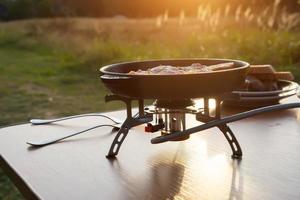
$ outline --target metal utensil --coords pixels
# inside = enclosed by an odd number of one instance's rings
[[[84,133],[93,129],[99,128],[102,127],[113,127],[113,130],[114,132],[120,129],[121,125],[121,123],[116,123],[118,124],[105,124],[99,125],[82,130],[78,132],[73,133],[71,134],[56,138],[52,139],[45,140],[41,141],[31,142],[27,142],[27,144],[28,144],[35,147],[40,147],[55,143],[62,140],[78,135],[82,133]]]
[[[119,120],[118,119],[101,114],[97,113],[91,113],[89,114],[84,114],[71,116],[59,118],[53,119],[31,119],[30,122],[31,124],[36,125],[43,125],[52,123],[62,121],[76,118],[85,117],[95,116],[102,117],[106,118],[117,124],[119,124],[123,122]]]

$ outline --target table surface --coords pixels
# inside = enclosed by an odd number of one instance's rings
[[[100,128],[55,144],[36,149],[30,148],[25,141],[40,140],[59,136],[83,129],[95,125],[110,122],[105,119],[97,117],[89,117],[62,122],[52,125],[34,126],[27,124],[0,129],[0,145],[1,165],[27,199],[37,198],[44,199],[165,199],[300,199],[300,122],[300,109],[294,109],[265,114],[229,124],[238,139],[243,150],[243,160],[231,160],[231,149],[222,133],[215,128],[193,134],[189,140],[178,142],[169,142],[155,145],[150,143],[151,139],[160,133],[151,134],[143,132],[143,126],[136,127],[130,131],[121,148],[117,159],[109,160],[105,158],[115,134],[111,132],[111,128]],[[115,111],[107,114],[121,119],[125,119],[125,111]],[[190,115],[187,121],[189,126],[200,124]],[[295,96],[286,100],[289,102],[296,101]],[[226,110],[227,114],[235,111]]]

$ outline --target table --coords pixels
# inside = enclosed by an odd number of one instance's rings
[[[170,142],[154,145],[149,142],[151,138],[156,137],[159,133],[151,134],[143,132],[143,125],[132,129],[123,144],[116,160],[108,160],[105,156],[115,135],[109,127],[96,129],[89,132],[52,145],[36,149],[27,145],[26,141],[44,139],[70,133],[95,125],[110,122],[106,119],[97,117],[80,118],[51,125],[35,126],[24,124],[0,129],[0,164],[25,197],[29,199],[124,199],[300,199],[300,109],[294,109],[265,114],[229,124],[238,139],[243,150],[243,160],[231,160],[231,150],[223,135],[218,129],[214,128],[199,133],[193,134],[189,140],[178,142]],[[107,115],[123,119],[126,115],[125,110],[106,113]],[[199,124],[190,115],[187,121],[189,126]],[[295,97],[285,100],[289,102],[298,101]],[[224,110],[229,114],[238,110]]]

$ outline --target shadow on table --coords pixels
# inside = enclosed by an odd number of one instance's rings
[[[168,163],[158,163],[151,167],[151,175],[148,177],[145,176],[143,180],[142,185],[135,185],[133,180],[123,180],[126,179],[122,174],[118,172],[118,174],[122,180],[122,181],[127,182],[125,186],[130,192],[133,197],[128,197],[124,199],[146,199],[150,200],[167,199],[173,200],[174,198],[180,191],[181,186],[185,168],[183,165],[176,163],[172,164]],[[117,159],[112,161],[114,166],[116,170],[120,170],[121,168],[118,163]],[[137,178],[143,178],[141,177],[134,177]],[[140,180],[136,181],[140,183]]]
[[[178,195],[182,197],[182,195],[189,198],[189,191],[195,192],[194,195],[199,192],[196,187],[201,187],[201,185],[194,185],[191,183],[186,183],[185,177],[186,165],[178,163],[175,160],[171,161],[160,161],[161,155],[158,155],[158,162],[154,162],[151,166],[149,172],[146,172],[149,170],[144,171],[145,169],[140,170],[144,172],[142,176],[138,176],[139,172],[137,172],[136,176],[131,176],[122,172],[124,172],[121,165],[117,159],[111,161],[112,166],[117,175],[120,179],[126,189],[130,193],[126,199],[144,199],[151,200],[168,199],[173,200]],[[243,199],[243,177],[240,165],[241,161],[237,160],[232,160],[232,171],[230,188],[224,188],[225,191],[229,191],[229,197],[224,199],[235,200],[239,200]],[[190,190],[185,191],[187,186],[190,187],[195,187]],[[211,191],[207,191],[213,193],[217,191],[217,187],[215,191],[213,187]]]

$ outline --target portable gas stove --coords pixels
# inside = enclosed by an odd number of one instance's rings
[[[131,128],[139,125],[147,123],[145,127],[145,132],[161,132],[161,136],[150,140],[154,144],[169,141],[180,141],[189,139],[190,133],[198,132],[196,128],[201,128],[201,126],[190,129],[186,129],[186,114],[194,114],[197,120],[204,123],[213,122],[221,122],[220,118],[221,98],[216,98],[216,106],[213,110],[209,106],[209,97],[204,97],[204,104],[203,108],[196,107],[195,102],[191,99],[173,101],[163,100],[156,100],[152,106],[144,107],[144,99],[138,99],[139,109],[137,116],[132,116],[132,109],[131,104],[134,99],[130,99],[115,95],[106,95],[106,101],[120,100],[126,104],[127,110],[127,117],[114,139],[107,156],[109,158],[115,157],[118,153],[121,146]],[[215,126],[219,128],[227,140],[233,152],[232,157],[235,158],[241,158],[242,154],[242,151],[238,142],[232,131],[226,123],[215,124]],[[207,128],[202,128],[203,130]]]

